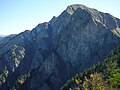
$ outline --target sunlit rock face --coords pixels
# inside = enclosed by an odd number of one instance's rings
[[[0,73],[2,74],[5,67],[7,67],[7,68],[9,72],[8,77],[4,78],[5,79],[3,84],[0,84],[0,90],[8,90],[14,87],[18,90],[59,90],[61,85],[77,73],[82,71],[87,68],[101,61],[115,48],[120,44],[120,19],[117,18],[107,13],[99,12],[98,10],[89,8],[83,5],[75,4],[76,5],[71,5],[57,17],[53,17],[49,22],[41,23],[43,24],[38,24],[33,30],[29,31],[27,30],[17,35],[12,35],[0,38]],[[24,75],[29,72],[31,74],[30,75],[25,81],[22,85],[16,86],[15,82],[16,82],[18,78],[22,75]]]

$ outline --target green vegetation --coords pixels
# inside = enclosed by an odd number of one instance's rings
[[[61,89],[62,90],[120,90],[120,47],[119,47],[116,49],[109,55],[107,57],[103,62],[99,63],[94,66],[93,66],[86,70],[84,70],[84,72],[77,74],[72,79],[67,81],[67,83],[62,86]]]
[[[1,86],[4,82],[5,83],[7,76],[8,78],[8,73],[9,73],[6,66],[5,65],[5,69],[4,67],[3,73],[0,74],[0,84]]]
[[[12,88],[9,90],[15,90],[20,89],[21,90],[20,87],[23,86],[21,85],[25,83],[26,79],[30,77],[30,72],[27,73],[23,75],[19,76]]]

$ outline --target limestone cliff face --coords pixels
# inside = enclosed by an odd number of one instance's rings
[[[6,66],[9,72],[8,77],[6,77],[6,80],[0,87],[1,90],[9,89],[13,87],[18,77],[25,74],[25,73],[30,72],[31,76],[27,78],[23,85],[19,88],[17,89],[28,90],[59,90],[61,85],[78,72],[80,72],[89,67],[101,61],[116,47],[120,44],[120,19],[117,18],[107,13],[100,12],[95,9],[92,9],[87,7],[83,5],[76,4],[74,5],[68,6],[66,10],[62,12],[60,16],[56,17],[54,17],[48,22],[43,23],[36,26],[33,30],[29,31],[27,30],[17,35],[8,36],[1,39],[0,40],[0,72],[1,74]]]

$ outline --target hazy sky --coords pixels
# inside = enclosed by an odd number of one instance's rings
[[[25,30],[30,30],[36,26],[37,24],[42,23],[46,21],[49,21],[53,16],[57,16],[61,14],[63,10],[65,10],[68,5],[75,4],[83,4],[89,7],[97,9],[100,11],[106,12],[111,14],[119,18],[120,18],[120,0],[0,0],[0,34],[4,35],[13,34],[21,32]]]

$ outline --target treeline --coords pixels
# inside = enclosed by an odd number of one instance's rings
[[[61,88],[61,90],[120,90],[120,47],[117,48],[110,53],[104,61],[97,64],[93,66],[81,73],[74,75],[76,76],[71,78],[73,79],[66,81],[68,82],[64,84]]]

